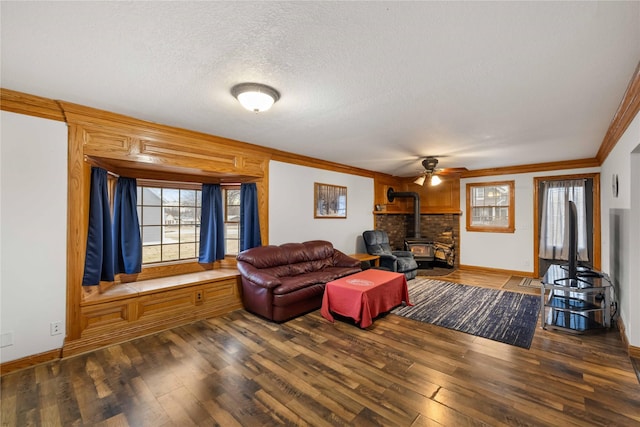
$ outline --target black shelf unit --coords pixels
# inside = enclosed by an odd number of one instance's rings
[[[606,329],[610,327],[610,304],[611,282],[605,274],[598,272],[589,272],[576,280],[567,278],[567,270],[558,265],[552,265],[547,272],[542,280],[541,291],[541,325],[543,329],[552,328],[577,333]]]

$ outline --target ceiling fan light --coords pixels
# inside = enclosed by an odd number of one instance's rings
[[[235,86],[230,90],[232,94],[240,103],[245,109],[256,113],[266,111],[280,98],[278,91],[268,86],[256,83],[243,83]]]
[[[424,184],[426,177],[423,175],[419,177],[414,181],[413,182],[418,185],[422,186]]]
[[[439,185],[442,181],[437,175],[433,175],[430,180],[430,184],[433,186]]]

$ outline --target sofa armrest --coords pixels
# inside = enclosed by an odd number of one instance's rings
[[[255,284],[255,285],[266,288],[274,288],[282,284],[281,280],[278,277],[260,270],[256,268],[250,264],[245,262],[238,261],[237,267],[243,277]]]
[[[360,261],[354,258],[350,257],[342,252],[334,248],[333,259],[333,265],[337,267],[360,267],[361,263]]]
[[[393,255],[397,257],[409,257],[413,258],[414,256],[413,252],[409,251],[392,251]]]

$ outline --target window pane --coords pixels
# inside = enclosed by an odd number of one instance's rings
[[[180,211],[178,207],[164,207],[162,208],[163,214],[163,224],[165,225],[169,225],[178,224],[180,215]]]
[[[161,222],[162,216],[162,211],[160,207],[152,206],[142,206],[142,215],[140,219],[141,224],[148,225],[161,225],[162,221]]]
[[[472,191],[472,205],[475,206],[483,206],[484,204],[484,188],[473,188]]]
[[[161,226],[146,226],[142,228],[142,241],[143,245],[156,245],[161,243]]]
[[[179,238],[178,234],[179,230],[178,226],[172,225],[162,227],[162,243],[167,244],[178,243]]]
[[[183,206],[195,206],[196,204],[196,191],[194,190],[180,190],[180,205]]]
[[[226,189],[227,201],[227,205],[235,205],[239,206],[240,204],[240,190],[234,189],[228,189],[227,191]]]
[[[226,240],[225,254],[232,255],[237,255],[239,252],[239,240]]]
[[[225,238],[230,239],[238,239],[239,237],[239,223],[226,223],[225,226]]]
[[[161,245],[155,245],[153,246],[143,246],[142,251],[142,257],[143,263],[147,263],[160,262],[161,260]]]
[[[180,228],[180,238],[179,236],[180,243],[184,243],[195,242],[197,237],[195,233],[195,226],[193,225],[181,225]]]
[[[177,244],[163,244],[162,247],[162,261],[178,260],[179,258],[179,245]]]
[[[196,256],[196,244],[194,243],[182,243],[184,244],[180,244],[180,257],[181,259],[190,258],[195,258]]]
[[[182,207],[180,210],[180,224],[195,224],[196,222],[196,212],[197,212],[195,207]]]
[[[180,190],[176,189],[171,189],[163,188],[162,191],[162,201],[165,206],[178,206],[179,204],[179,196]]]
[[[228,221],[235,222],[239,222],[240,218],[240,207],[238,206],[228,206],[227,209],[227,215],[226,220]]]
[[[142,204],[152,206],[161,206],[161,189],[157,188],[144,187],[142,194]]]

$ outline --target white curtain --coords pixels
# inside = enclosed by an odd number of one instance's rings
[[[586,217],[585,190],[585,182],[582,178],[578,180],[552,181],[544,181],[539,253],[539,257],[546,259],[563,260],[568,260],[568,245],[563,244],[568,238],[568,230],[565,226],[565,208],[567,200],[573,201],[576,205],[578,220],[578,261],[588,261]]]

